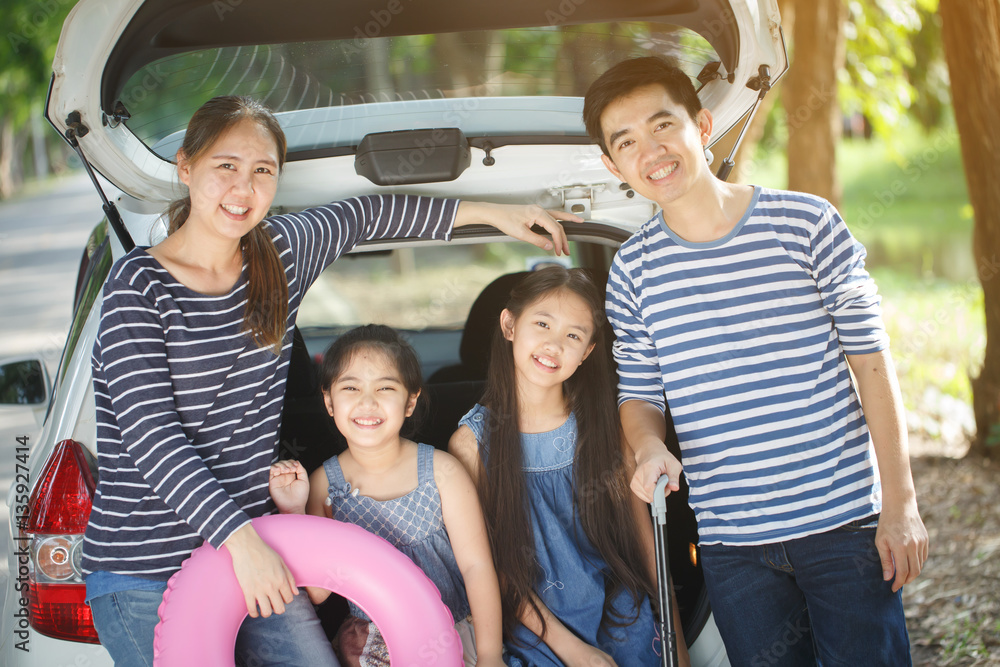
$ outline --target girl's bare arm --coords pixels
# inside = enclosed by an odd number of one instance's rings
[[[478,664],[498,667],[504,664],[502,660],[502,617],[500,592],[485,524],[474,484],[461,463],[452,456],[443,452],[434,452],[434,475],[441,497],[443,517],[456,560],[463,577],[470,606],[476,639]]]

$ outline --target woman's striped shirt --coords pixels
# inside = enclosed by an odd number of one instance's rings
[[[247,266],[229,294],[208,296],[194,292],[178,282],[142,248],[135,249],[116,262],[105,285],[101,322],[93,353],[93,379],[96,407],[99,480],[84,544],[83,571],[131,575],[165,581],[204,540],[217,548],[235,531],[251,519],[274,511],[268,492],[268,470],[275,457],[294,323],[303,294],[328,264],[363,240],[391,237],[450,238],[458,201],[402,196],[373,196],[352,199],[266,220],[287,276],[290,303],[285,337],[280,356],[257,346],[243,330]]]

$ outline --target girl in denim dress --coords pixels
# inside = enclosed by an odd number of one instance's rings
[[[602,341],[606,324],[602,299],[585,270],[551,267],[530,274],[513,290],[494,337],[485,396],[461,421],[448,446],[476,481],[487,523],[502,594],[505,649],[511,666],[614,665],[637,667],[660,665],[660,644],[650,603],[655,581],[652,528],[647,507],[629,491],[629,470],[618,425],[613,376]]]
[[[326,351],[321,368],[321,385],[326,407],[348,444],[347,451],[327,461],[307,479],[305,469],[297,461],[281,461],[271,467],[270,492],[281,513],[310,513],[358,525],[390,542],[417,564],[438,588],[455,621],[462,642],[465,664],[495,667],[502,665],[501,612],[498,584],[475,488],[462,466],[447,453],[401,438],[400,431],[416,409],[421,391],[421,370],[414,351],[392,328],[370,324],[345,333]],[[351,614],[333,642],[344,666],[389,667],[389,652],[377,628],[357,605],[351,603]],[[330,596],[328,590],[306,587],[316,605]]]

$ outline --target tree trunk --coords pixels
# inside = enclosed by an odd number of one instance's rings
[[[984,292],[987,343],[984,364],[979,376],[972,381],[974,408],[978,432],[971,451],[984,455],[995,454],[999,449],[987,445],[1000,445],[1000,186],[1000,126],[996,110],[1000,107],[1000,0],[940,0],[944,49],[950,75],[953,106],[960,137],[964,168],[975,219],[973,249],[977,270]]]
[[[484,77],[486,59],[490,46],[465,40],[456,33],[444,33],[436,36],[434,43],[434,55],[440,67],[446,67],[451,76],[452,90],[446,91],[446,96],[483,96],[489,94],[487,82]]]
[[[364,64],[366,80],[366,86],[369,91],[378,91],[376,98],[378,102],[394,100],[394,87],[389,65],[390,57],[387,40],[372,39],[368,46],[367,56],[364,60]]]
[[[32,150],[32,159],[34,170],[35,178],[39,180],[45,179],[48,175],[50,171],[46,144],[47,134],[43,125],[43,110],[42,105],[33,105],[30,119]]]
[[[615,58],[616,53],[610,57],[606,56],[611,50],[608,36],[593,32],[581,33],[561,28],[562,40],[557,65],[558,71],[559,90],[573,91],[566,94],[584,96],[592,82],[610,67],[618,62]]]
[[[839,206],[841,187],[836,175],[836,143],[840,134],[840,114],[837,96],[837,73],[844,61],[845,45],[843,25],[847,12],[843,0],[792,0],[789,4],[794,4],[793,54],[791,67],[782,85],[782,97],[787,116],[789,132],[788,157],[789,189],[819,195]]]
[[[18,176],[16,172],[17,157],[16,153],[17,149],[15,138],[14,122],[11,114],[5,114],[0,121],[0,199],[6,199],[10,197],[16,192],[19,182]]]

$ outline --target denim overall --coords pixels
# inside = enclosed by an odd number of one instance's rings
[[[424,444],[418,444],[418,483],[414,490],[399,498],[380,501],[361,495],[352,494],[351,486],[346,480],[336,457],[327,460],[324,465],[329,483],[329,496],[332,502],[332,515],[334,519],[354,524],[385,539],[410,558],[427,575],[440,591],[442,599],[457,623],[471,614],[464,583],[444,525],[440,495],[434,479],[433,467],[434,447]],[[352,616],[371,621],[361,609],[351,602],[350,609]]]
[[[540,573],[534,591],[553,614],[587,644],[598,647],[612,656],[618,665],[633,667],[660,666],[659,643],[648,597],[643,600],[638,617],[632,624],[622,627],[600,628],[605,595],[605,562],[586,537],[573,507],[573,468],[577,428],[575,416],[571,415],[565,423],[553,431],[536,434],[521,434],[523,457],[536,557]],[[505,643],[511,667],[559,666],[563,664],[539,638],[523,625],[518,625],[513,634],[518,641]],[[472,430],[478,440],[481,456],[486,457],[485,439],[488,411],[478,404],[459,422]],[[636,614],[631,596],[626,590],[616,597],[613,608],[627,619]]]

